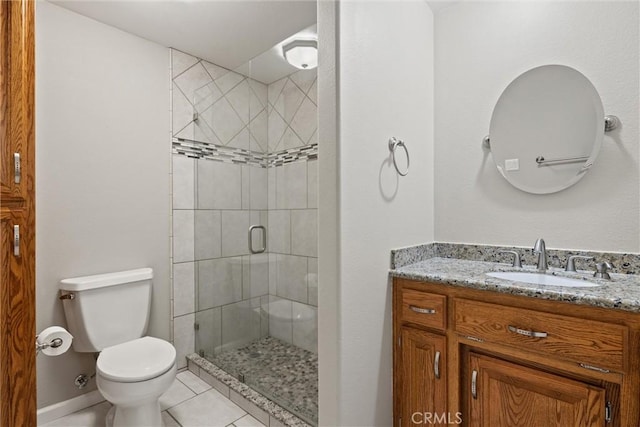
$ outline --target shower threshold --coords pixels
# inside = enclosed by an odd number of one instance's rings
[[[188,355],[190,370],[194,364],[200,371],[204,371],[237,393],[281,423],[288,426],[298,426],[317,425],[318,404],[318,382],[317,355],[306,350],[296,347],[272,337],[266,337],[235,350],[226,351],[213,357],[204,358],[196,354]]]

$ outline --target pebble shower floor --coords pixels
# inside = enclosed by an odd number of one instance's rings
[[[316,354],[284,342],[272,337],[265,337],[239,349],[225,352],[210,358],[211,362],[237,378],[244,376],[244,382],[252,388],[309,423],[317,426],[318,412],[318,358]]]

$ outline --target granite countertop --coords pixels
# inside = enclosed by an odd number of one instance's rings
[[[579,271],[575,273],[571,273],[555,268],[549,268],[546,274],[577,279],[582,279],[602,285],[597,287],[582,288],[540,285],[536,285],[490,277],[484,273],[499,271],[513,271],[536,272],[535,266],[527,266],[519,268],[500,263],[436,257],[390,270],[390,275],[394,277],[445,284],[455,286],[532,297],[540,299],[553,300],[640,313],[640,276],[629,274],[611,274],[611,280],[597,279],[593,277],[593,272],[587,271]]]

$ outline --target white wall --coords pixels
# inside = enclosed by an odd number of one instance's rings
[[[61,303],[57,299],[58,281],[63,278],[143,267],[154,268],[154,292],[149,334],[166,339],[170,337],[169,200],[169,55],[167,49],[76,14],[47,2],[38,2],[36,14],[36,141],[37,163],[36,177],[37,237],[37,331],[51,325],[66,325]],[[95,388],[94,380],[89,388],[79,391],[73,384],[75,376],[81,373],[93,374],[96,370],[93,355],[70,352],[58,357],[38,356],[37,374],[39,408],[65,400]]]
[[[462,2],[440,10],[435,18],[435,64],[436,106],[435,193],[436,197],[435,236],[437,241],[530,246],[540,236],[546,239],[548,247],[630,252],[640,252],[639,230],[638,111],[639,75],[638,2],[558,2]],[[616,114],[623,122],[622,129],[606,134],[600,155],[591,171],[572,188],[550,195],[532,195],[517,190],[500,176],[490,156],[481,147],[481,140],[489,131],[490,118],[497,99],[508,84],[524,71],[545,64],[563,64],[575,68],[589,78],[600,93],[606,114]]]
[[[391,288],[387,278],[390,248],[433,241],[433,15],[425,1],[388,1],[374,2],[346,1],[339,4],[339,162],[340,270],[338,318],[340,327],[338,341],[338,426],[388,426],[392,424],[392,355]],[[407,177],[399,177],[390,162],[387,141],[392,135],[405,140],[411,156],[411,169]],[[321,162],[321,228],[323,223],[323,196],[328,196],[322,174],[326,169]],[[320,325],[328,312],[322,306],[327,300],[322,295]],[[321,269],[319,288],[336,285],[324,281]],[[323,247],[325,240],[321,239],[320,264],[325,266]],[[324,149],[321,126],[320,157]],[[325,425],[332,420],[320,420]]]

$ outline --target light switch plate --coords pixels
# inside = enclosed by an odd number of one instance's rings
[[[505,170],[508,171],[515,171],[519,170],[519,159],[506,159],[505,162]]]

